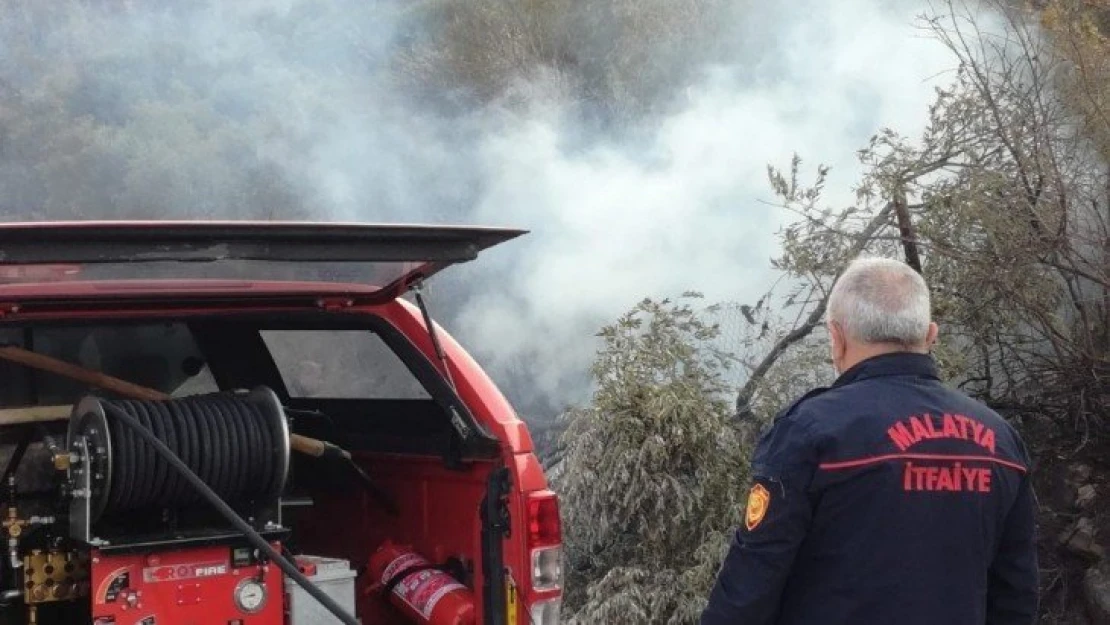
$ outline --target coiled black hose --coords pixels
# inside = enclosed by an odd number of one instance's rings
[[[117,418],[123,412],[156,437],[223,500],[246,503],[279,497],[285,477],[281,455],[288,442],[279,439],[277,420],[284,419],[279,407],[245,397],[214,394],[166,401],[124,400],[98,400],[114,418],[107,418],[112,444],[112,480],[105,511],[115,513],[151,507],[183,507],[200,501],[200,495],[126,423]]]
[[[256,531],[245,521],[176,454],[137,418],[113,404],[105,403],[104,408],[117,421],[125,426],[134,437],[143,441],[156,454],[166,461],[179,475],[187,483],[241,532],[248,540],[281,568],[290,578],[324,606],[330,612],[346,625],[362,625],[354,615],[348,613],[328,595],[316,586],[298,570],[296,566],[276,550]]]

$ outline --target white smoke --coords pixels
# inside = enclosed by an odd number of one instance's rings
[[[835,207],[851,204],[850,188],[860,174],[854,153],[883,125],[912,137],[922,129],[936,83],[929,80],[953,63],[938,43],[918,37],[913,6],[902,5],[896,10],[877,0],[793,1],[788,9],[755,9],[746,18],[766,29],[768,44],[729,67],[707,68],[705,80],[688,91],[686,107],[660,122],[647,145],[631,148],[605,143],[574,151],[562,148],[567,122],[549,107],[513,123],[504,131],[483,137],[476,158],[482,166],[483,195],[474,216],[484,223],[531,227],[532,235],[510,252],[489,254],[490,272],[475,272],[475,292],[458,318],[458,333],[497,377],[517,377],[513,390],[559,401],[581,401],[586,390],[582,377],[597,346],[592,333],[646,296],[671,297],[690,289],[703,292],[709,301],[755,301],[774,280],[768,260],[777,254],[776,230],[790,215],[761,201],[770,198],[765,166],[787,167],[795,150],[814,168],[818,162],[832,165],[826,200]]]
[[[765,166],[786,166],[795,150],[811,165],[832,164],[828,202],[843,207],[858,173],[854,152],[883,125],[913,137],[922,127],[937,75],[954,63],[938,43],[919,37],[913,18],[926,7],[910,0],[797,0],[787,3],[748,3],[736,10],[727,61],[702,68],[695,82],[671,85],[670,114],[648,118],[630,135],[602,134],[586,123],[562,84],[539,73],[523,80],[511,106],[495,104],[459,113],[410,99],[390,77],[390,47],[414,25],[403,20],[406,4],[290,0],[183,4],[156,2],[127,10],[76,3],[69,12],[27,4],[0,23],[0,212],[24,218],[109,217],[281,217],[297,213],[336,220],[472,223],[529,228],[531,234],[433,281],[435,310],[527,414],[544,413],[583,399],[596,330],[645,296],[664,297],[699,289],[711,300],[753,301],[773,279],[768,261],[776,252],[775,232],[789,215],[760,201],[770,198]]]

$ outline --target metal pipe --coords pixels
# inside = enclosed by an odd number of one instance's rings
[[[18,548],[19,546],[19,540],[14,537],[8,539],[8,541],[10,564],[14,572],[22,568],[23,564],[22,560],[19,556]]]

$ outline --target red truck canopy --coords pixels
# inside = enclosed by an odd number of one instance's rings
[[[153,292],[192,292],[292,293],[347,294],[371,304],[397,298],[415,283],[451,265],[473,260],[484,250],[526,233],[520,230],[465,226],[274,222],[197,221],[112,222],[0,223],[0,297],[25,299],[149,294]]]

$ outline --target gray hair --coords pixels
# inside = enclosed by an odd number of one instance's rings
[[[907,264],[896,260],[880,258],[861,258],[852,262],[836,282],[830,295],[828,305],[828,319],[839,324],[848,336],[855,340],[869,344],[894,343],[908,347],[919,345],[926,340],[931,319],[930,293],[924,279]]]

